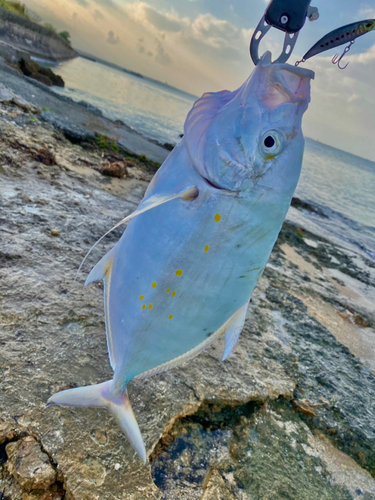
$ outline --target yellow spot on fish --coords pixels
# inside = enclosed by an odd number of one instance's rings
[[[156,288],[157,287],[157,283],[155,282],[152,283],[152,288]]]
[[[173,291],[172,293],[172,297],[175,297],[176,295],[176,291]]]
[[[204,249],[204,251],[206,254],[209,250],[209,245],[206,245]]]
[[[139,300],[143,300],[144,298],[144,297],[142,294],[139,298]]]
[[[178,276],[179,277],[183,275],[183,271],[181,270],[177,270],[176,272],[176,276]]]
[[[173,319],[173,315],[170,315],[169,318],[169,320]]]
[[[143,310],[146,309],[146,305],[145,303],[142,307]]]
[[[170,292],[170,288],[168,288],[166,293],[169,294]]]
[[[150,311],[153,307],[153,306],[151,303],[148,307]]]
[[[215,216],[214,220],[216,221],[214,222],[219,222],[221,220],[221,216],[218,212]]]

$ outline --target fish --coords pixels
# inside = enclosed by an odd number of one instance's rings
[[[272,55],[268,51],[242,86],[238,90],[206,93],[196,102],[187,116],[182,139],[153,177],[137,210],[118,224],[129,222],[119,242],[94,266],[84,285],[103,280],[104,284],[104,310],[109,357],[114,373],[113,379],[99,384],[62,391],[50,397],[48,405],[107,408],[117,421],[143,462],[147,461],[146,448],[128,397],[127,387],[131,380],[144,378],[161,373],[193,358],[220,337],[224,337],[223,361],[227,359],[237,343],[244,324],[251,295],[266,265],[290,205],[300,174],[304,149],[304,139],[301,127],[302,119],[310,101],[310,82],[315,77],[312,71],[285,64],[272,64]]]

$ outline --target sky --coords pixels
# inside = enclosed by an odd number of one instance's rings
[[[69,30],[74,47],[199,96],[205,92],[238,88],[254,68],[249,55],[249,41],[269,1],[262,0],[23,0],[27,6],[41,16],[44,22],[52,23],[58,30]],[[375,161],[375,30],[356,41],[345,61],[350,63],[345,72],[330,63],[336,49],[308,61],[303,66],[316,71],[316,78],[312,85],[312,101],[304,121],[304,131],[306,136],[363,157]],[[375,0],[364,2],[352,0],[312,0],[312,5],[318,7],[321,17],[315,22],[306,22],[289,63],[294,63],[320,38],[335,28],[356,21],[375,17]],[[270,49],[275,58],[281,52],[283,33],[272,29],[261,45],[261,52]]]

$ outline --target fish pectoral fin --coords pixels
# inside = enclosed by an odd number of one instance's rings
[[[161,205],[174,200],[180,198],[184,200],[190,200],[194,199],[198,196],[199,192],[197,187],[192,186],[178,193],[167,195],[155,195],[148,198],[143,202],[142,201],[137,210],[123,219],[114,226],[95,242],[95,243],[89,250],[83,259],[77,271],[75,279],[76,279],[83,265],[87,258],[95,247],[109,234],[114,230],[125,223],[147,211],[157,207]]]
[[[126,389],[118,395],[114,394],[114,385],[112,380],[100,384],[66,390],[58,393],[49,398],[47,405],[57,405],[79,407],[100,407],[107,408],[110,412],[117,420],[121,428],[128,438],[132,446],[145,464],[147,460],[146,449],[139,427],[132,409]]]
[[[225,346],[222,361],[226,360],[231,353],[238,341],[244,325],[246,317],[249,301],[243,306],[242,306],[232,318],[232,322],[229,324],[225,334]]]

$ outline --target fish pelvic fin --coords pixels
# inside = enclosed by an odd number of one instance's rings
[[[225,335],[225,346],[222,361],[226,360],[231,353],[238,341],[244,325],[246,317],[249,301],[237,311],[233,317],[232,315],[232,320],[228,326]]]
[[[180,192],[169,195],[155,195],[148,198],[143,202],[142,201],[140,205],[137,210],[123,219],[114,226],[96,241],[86,254],[81,263],[77,271],[75,278],[75,281],[83,265],[87,258],[95,247],[109,234],[114,230],[124,224],[128,222],[135,217],[141,215],[141,214],[158,206],[176,199],[180,198],[184,200],[190,200],[194,199],[198,196],[199,192],[196,186],[192,186]]]
[[[66,390],[58,393],[50,397],[46,406],[57,405],[79,407],[98,407],[107,408],[112,415],[116,418],[121,428],[128,438],[133,448],[138,454],[143,462],[146,463],[147,459],[146,449],[139,427],[132,409],[128,395],[126,390],[117,395],[114,392],[114,387],[112,380],[100,384]]]
[[[115,246],[97,263],[89,274],[87,278],[85,283],[85,287],[94,282],[108,279],[111,275],[112,271],[112,263],[114,258],[115,250]]]

